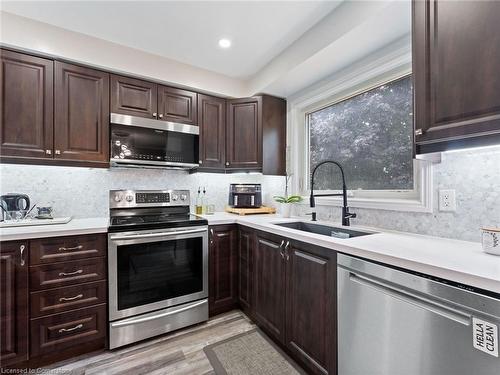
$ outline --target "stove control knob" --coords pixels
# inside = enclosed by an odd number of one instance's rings
[[[177,194],[172,194],[171,199],[172,197],[172,201],[177,201],[179,197],[178,196]]]
[[[125,198],[127,202],[132,202],[134,198],[132,194],[131,196],[130,193],[128,196],[127,194]]]
[[[117,202],[118,202],[122,201],[123,197],[122,198],[122,194],[116,194],[114,197],[114,201]]]
[[[186,194],[182,194],[180,197],[182,201],[185,201],[187,199],[187,195]]]

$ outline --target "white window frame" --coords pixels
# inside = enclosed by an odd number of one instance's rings
[[[309,152],[308,114],[411,74],[411,53],[407,46],[393,52],[368,61],[360,62],[348,71],[341,72],[327,81],[307,91],[299,97],[289,99],[288,112],[288,127],[289,141],[287,173],[292,175],[292,191],[306,198],[310,195],[309,185],[310,175]],[[350,207],[415,212],[432,212],[433,203],[432,182],[433,167],[431,162],[424,160],[414,160],[414,190],[349,190],[348,195],[348,203]],[[342,197],[317,197],[316,205],[337,206],[342,206]],[[338,193],[339,191],[325,190],[317,191],[323,193]],[[308,199],[304,199],[304,204],[308,204]]]

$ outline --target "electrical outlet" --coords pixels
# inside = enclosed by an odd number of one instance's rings
[[[442,211],[456,211],[456,203],[455,190],[451,189],[447,189],[449,190],[439,190],[439,210]]]

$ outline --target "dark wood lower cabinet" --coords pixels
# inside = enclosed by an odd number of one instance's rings
[[[312,374],[332,374],[336,372],[336,252],[328,249],[321,248],[300,242],[289,241],[286,251],[287,266],[286,321],[286,346],[296,359],[300,361]]]
[[[273,336],[281,343],[285,343],[285,278],[284,241],[282,238],[265,233],[259,232],[256,237],[256,242],[254,252],[254,316],[256,320],[265,330],[269,334]]]
[[[2,368],[16,365],[28,359],[28,265],[27,261],[28,251],[28,243],[23,241],[5,242],[0,243],[0,317],[1,321],[0,332],[0,363]]]
[[[0,242],[0,274],[1,282],[0,299],[1,321],[0,334],[0,367],[33,368],[63,360],[92,351],[104,348],[106,344],[107,328],[106,234],[89,234],[80,236],[70,236],[7,242]]]
[[[106,322],[107,309],[105,304],[89,308],[84,308],[61,314],[51,315],[41,318],[31,320],[30,327],[31,336],[30,355],[36,357],[48,353],[52,353],[63,350],[99,339],[105,339],[107,327]]]
[[[217,249],[219,253],[212,252],[211,264],[215,263],[226,266],[214,273],[213,265],[211,271],[211,283],[220,283],[218,286],[211,284],[210,295],[211,301],[232,301],[222,305],[227,309],[235,307],[231,294],[227,292],[228,278],[220,275],[228,275],[229,263],[228,256],[221,257],[222,254],[237,254],[238,272],[237,278],[238,284],[237,300],[241,309],[267,334],[310,374],[337,374],[337,352],[336,259],[337,255],[335,251],[242,226],[238,230],[238,246],[227,252],[229,246],[236,246],[234,242],[229,240],[229,232],[234,230],[234,226],[211,226],[215,238],[225,238],[216,245],[212,244],[212,249]],[[227,270],[221,273],[221,269]]]
[[[238,254],[236,246],[237,242],[237,228],[233,225],[210,226],[209,263],[209,314],[211,316],[234,309],[237,305],[238,299],[237,276],[237,258]]]
[[[249,316],[253,316],[253,257],[254,233],[252,230],[244,228],[240,228],[239,232],[238,247],[238,297],[240,306],[245,313]]]

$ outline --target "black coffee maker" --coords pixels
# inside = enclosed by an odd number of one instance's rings
[[[0,196],[1,214],[1,219],[3,220],[8,216],[8,212],[19,211],[24,214],[29,210],[30,206],[30,200],[28,195],[19,193],[8,193]]]

